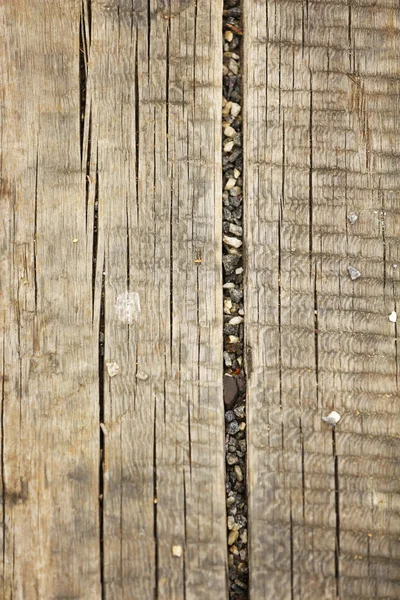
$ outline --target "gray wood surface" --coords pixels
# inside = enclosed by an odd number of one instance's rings
[[[387,318],[396,308],[399,289],[400,247],[399,120],[399,15],[397,3],[391,2],[266,2],[244,0],[244,51],[246,226],[247,278],[245,299],[248,379],[248,443],[250,543],[250,596],[253,600],[392,599],[400,597],[399,440],[397,325]],[[321,420],[334,408],[342,417],[335,431]],[[348,265],[360,270],[361,277],[354,281],[349,278]],[[356,212],[359,219],[351,225],[346,215]]]
[[[220,107],[221,99],[221,3],[209,0],[129,2],[19,0],[0,5],[0,21],[5,34],[2,52],[1,171],[0,346],[2,370],[1,423],[1,597],[5,599],[194,599],[226,596],[226,547],[222,378],[221,189]]]

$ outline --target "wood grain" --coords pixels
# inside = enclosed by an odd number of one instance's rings
[[[252,370],[248,378],[248,443],[250,542],[250,596],[257,599],[296,600],[397,598],[400,594],[398,491],[398,377],[397,326],[387,318],[396,307],[399,288],[400,191],[398,182],[399,154],[399,17],[396,3],[271,2],[244,0],[245,56],[244,92],[246,109],[244,118],[246,203],[245,210],[247,248],[246,335]],[[335,408],[342,417],[334,432],[321,419]],[[359,269],[362,277],[352,282],[347,271],[348,265]],[[346,218],[351,211],[359,215],[353,226]]]
[[[222,377],[221,186],[221,3],[202,0],[120,2],[93,0],[44,3],[20,1],[0,5],[5,37],[2,59],[1,168],[1,353],[2,375],[1,430],[2,598],[27,600],[57,598],[196,599],[227,596]]]

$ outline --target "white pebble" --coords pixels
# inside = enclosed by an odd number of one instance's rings
[[[237,62],[232,58],[229,62],[228,65],[228,69],[235,75],[237,75],[239,70],[239,67]]]
[[[235,185],[236,184],[236,180],[233,178],[229,178],[226,183],[225,186],[225,190],[229,190],[232,189]]]
[[[231,114],[233,117],[237,117],[239,114],[241,110],[241,106],[239,104],[232,102],[231,101],[231,106],[230,110]]]
[[[244,311],[243,309],[239,309],[238,312],[239,315],[244,316]]]
[[[120,369],[119,365],[115,362],[108,361],[110,362],[106,362],[106,366],[109,376],[112,377],[116,376],[120,371]]]
[[[239,275],[243,273],[243,267],[240,267],[236,269],[235,272],[235,273]]]
[[[234,141],[229,141],[224,145],[223,149],[225,153],[231,152],[234,146]]]
[[[233,127],[229,126],[226,126],[224,130],[224,135],[227,137],[232,137],[236,135],[236,131]]]
[[[227,101],[222,110],[222,114],[224,115],[228,115],[230,113],[232,105],[232,103],[231,101]]]
[[[234,343],[238,343],[240,341],[238,337],[233,335],[229,335],[231,336],[228,336],[228,342],[233,344]]]
[[[234,175],[235,179],[238,179],[240,175],[240,171],[239,170],[235,168],[234,171]]]
[[[148,375],[146,373],[139,371],[138,371],[136,375],[136,378],[142,380],[146,380],[148,379]]]
[[[397,314],[394,310],[389,316],[389,321],[393,322],[391,323],[396,323],[397,319]]]
[[[232,300],[229,298],[225,298],[224,301],[224,313],[226,314],[230,314],[231,312],[232,304]]]
[[[229,320],[229,324],[233,325],[237,325],[243,322],[243,318],[239,316],[236,316]]]
[[[234,237],[230,237],[225,235],[223,237],[223,242],[229,246],[233,247],[234,248],[239,248],[241,245],[242,247],[242,241]]]
[[[177,545],[173,546],[172,547],[172,555],[175,557],[181,557],[182,555],[182,547]]]
[[[223,285],[224,290],[225,289],[233,289],[235,286],[235,284],[231,282],[228,282]]]
[[[338,423],[341,418],[341,416],[336,411],[332,411],[328,416],[322,418],[323,421],[328,424],[334,426]]]
[[[242,227],[239,226],[232,223],[230,223],[229,226],[229,232],[233,234],[238,236],[242,236],[243,232]]]

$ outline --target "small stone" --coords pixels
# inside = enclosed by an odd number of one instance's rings
[[[347,218],[350,224],[354,224],[358,219],[358,215],[354,212],[352,212],[348,214]],[[232,105],[234,103],[231,103],[231,107]]]
[[[227,254],[222,257],[222,260],[224,268],[226,275],[230,275],[230,274],[234,273],[235,270],[240,260],[240,256],[231,255]]]
[[[235,187],[236,181],[234,178],[229,178],[226,183],[225,186],[225,190],[229,191],[230,190]]]
[[[233,527],[235,523],[234,517],[230,516],[228,516],[227,521],[227,526],[228,530],[232,530]]]
[[[241,540],[244,544],[247,543],[247,531],[245,528],[240,535],[240,538]]]
[[[239,71],[239,66],[237,62],[232,57],[229,61],[228,66],[229,71],[235,75],[237,75]]]
[[[231,290],[230,290],[229,294],[231,299],[234,303],[238,303],[242,300],[243,296],[243,291],[239,289],[235,288]]]
[[[232,366],[232,362],[228,352],[224,351],[223,354],[224,362],[227,367],[231,367]]]
[[[238,104],[234,102],[231,102],[230,112],[233,117],[237,117],[239,114],[241,110],[241,106]]]
[[[242,194],[242,188],[238,186],[235,186],[230,189],[230,196],[235,197],[237,197]]]
[[[389,321],[393,323],[396,323],[397,319],[397,314],[394,310],[389,316]],[[231,323],[232,319],[231,321],[228,322]]]
[[[230,223],[229,226],[229,232],[233,234],[238,236],[242,236],[243,235],[243,231],[242,227],[239,226],[232,223]]]
[[[236,379],[228,375],[224,375],[223,381],[224,395],[224,402],[226,406],[231,406],[235,401],[237,397],[238,391]]]
[[[224,290],[225,289],[233,289],[235,286],[236,285],[232,282],[228,282],[223,285]]]
[[[243,267],[240,267],[236,269],[235,272],[238,276],[239,275],[243,273]]]
[[[233,39],[233,35],[232,31],[227,30],[224,34],[224,37],[227,42],[231,42]]]
[[[233,412],[234,412],[234,416],[235,415],[240,419],[244,419],[245,417],[245,406],[243,405],[236,407]]]
[[[239,554],[240,555],[240,559],[243,561],[245,561],[247,556],[247,554],[246,550],[242,549]]]
[[[233,127],[229,126],[224,128],[224,135],[227,137],[232,137],[236,135],[236,131]]]
[[[238,343],[240,340],[238,336],[233,335],[229,335],[228,338],[228,343],[233,344]]]
[[[228,423],[233,422],[231,421],[235,420],[235,415],[233,411],[232,410],[228,410],[225,414],[225,421]]]
[[[239,429],[240,431],[244,431],[246,427],[246,423],[245,422],[241,422],[239,425]]]
[[[242,246],[242,241],[234,237],[230,237],[225,235],[223,237],[223,242],[227,245],[231,247],[238,248]]]
[[[242,480],[244,479],[242,470],[240,466],[239,465],[235,465],[234,469],[236,477],[236,479],[240,482],[244,481]]]
[[[234,503],[235,505],[235,500],[234,496],[229,496],[227,499],[226,503],[227,507],[231,507]]]
[[[323,421],[328,424],[334,426],[338,423],[341,418],[341,416],[336,411],[332,411],[328,416],[322,418]]]
[[[223,149],[225,153],[231,152],[234,146],[235,142],[233,141],[229,141],[224,145]]]
[[[173,547],[172,545],[172,555],[175,557],[181,557],[182,555],[182,547],[178,545],[174,545]]]
[[[240,176],[240,172],[239,170],[235,168],[234,171],[234,176],[237,180]]]
[[[238,463],[239,462],[239,458],[235,454],[229,453],[227,453],[226,460],[227,464],[230,466],[232,466]]]
[[[118,364],[117,363],[112,361],[108,361],[107,363],[106,361],[106,366],[108,373],[111,378],[115,376],[120,372],[120,368]]]
[[[142,380],[146,380],[148,379],[148,375],[146,373],[139,371],[138,371],[136,375],[136,378]]]
[[[348,269],[349,275],[350,277],[353,281],[357,279],[361,276],[361,273],[355,268],[351,266],[349,266]]]
[[[239,535],[238,531],[231,531],[228,537],[228,546],[232,546],[237,540],[239,536]]]
[[[237,421],[235,420],[234,420],[230,422],[227,427],[227,433],[231,435],[236,435],[237,432],[238,434],[239,429],[239,425]],[[237,464],[235,467],[236,470],[236,466],[238,466]]]
[[[232,300],[229,298],[224,298],[224,313],[227,314],[231,314],[232,304]]]
[[[226,115],[225,116],[229,114],[231,109],[232,103],[233,102],[227,101],[223,107],[222,111],[222,115]]]

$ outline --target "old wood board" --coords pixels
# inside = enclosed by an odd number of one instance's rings
[[[397,325],[387,318],[396,308],[399,289],[400,251],[400,106],[399,14],[396,2],[262,2],[244,0],[245,58],[245,210],[247,250],[246,318],[248,382],[248,443],[250,542],[250,598],[259,600],[390,599],[400,598],[400,521],[399,514],[400,434]],[[321,420],[334,408],[342,417],[335,431]],[[348,265],[357,269],[362,275],[354,281],[349,278]],[[346,217],[353,212],[359,217],[353,225]]]
[[[124,1],[75,0],[47,2],[20,0],[1,3],[2,44],[1,181],[1,432],[1,594],[2,599],[167,599],[226,598],[226,554],[222,385],[221,204],[220,124],[221,74],[220,34],[222,10],[220,0]]]

